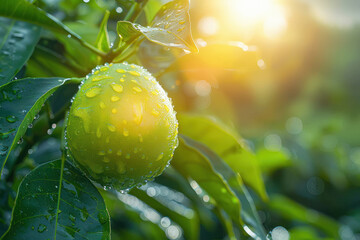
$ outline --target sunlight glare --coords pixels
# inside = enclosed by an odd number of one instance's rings
[[[264,22],[263,29],[264,27],[264,35],[269,38],[274,38],[281,35],[286,29],[287,25],[287,22],[284,11],[281,7],[276,7],[269,13]]]
[[[254,31],[257,25],[263,26],[263,32],[264,36],[268,38],[273,39],[281,35],[286,29],[287,25],[287,21],[285,11],[283,7],[274,0],[227,0],[228,8],[227,12],[229,20],[236,26],[248,31]]]
[[[249,24],[254,24],[263,18],[273,5],[272,0],[228,0],[229,8],[230,12],[228,13],[232,15],[232,16],[236,16],[238,17],[240,21],[246,21],[248,25]]]

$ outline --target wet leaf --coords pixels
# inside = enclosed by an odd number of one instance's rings
[[[45,101],[57,90],[57,88],[65,83],[78,82],[82,80],[77,79],[45,78],[27,78],[25,79],[16,80],[0,87],[0,160],[1,172],[12,149],[24,134],[36,115],[40,110]]]
[[[139,189],[137,188],[132,189],[130,193],[157,211],[164,216],[166,216],[181,226],[184,231],[184,235],[186,239],[192,239],[194,240],[199,239],[199,219],[195,211],[185,206],[183,202],[177,202],[173,196],[176,196],[176,194],[181,194],[180,192],[176,192],[173,190],[162,185],[153,183],[149,183]],[[165,188],[168,194],[164,194],[165,191],[159,190]],[[168,196],[172,195],[172,198]]]
[[[189,50],[193,52],[198,52],[197,47],[193,40],[191,32],[191,27],[189,11],[189,0],[177,0],[169,2],[162,6],[158,12],[155,16],[152,22],[151,26],[157,28],[164,29],[167,33],[172,34],[178,39],[177,42],[181,42],[185,43]]]
[[[180,142],[179,146],[176,150],[173,158],[171,162],[171,166],[173,167],[186,178],[195,180],[216,202],[220,207],[224,209],[235,222],[240,223],[240,211],[241,207],[240,203],[235,194],[230,188],[224,179],[212,166],[205,156],[189,146],[184,140],[183,138],[180,138]]]
[[[217,121],[208,117],[200,116],[181,115],[178,117],[179,121],[179,132],[194,139],[204,144],[222,158],[235,172],[240,174],[241,178],[249,185],[256,190],[263,199],[267,199],[264,183],[262,179],[256,156],[248,150],[240,137],[236,135],[234,131],[231,131]]]
[[[58,19],[39,8],[29,2],[25,0],[2,0],[1,5],[0,12],[0,16],[2,16],[19,20],[24,21],[41,26],[50,30],[72,37],[80,42],[85,46],[89,48],[93,49],[93,47],[82,39],[80,36],[62,23]]]
[[[235,194],[237,198],[240,202],[242,207],[241,216],[242,220],[241,223],[248,234],[256,239],[256,237],[262,239],[266,239],[266,234],[261,221],[258,215],[252,198],[243,184],[241,179],[239,175],[232,170],[223,160],[223,159],[210,149],[203,144],[192,139],[188,137],[181,135],[182,142],[190,149],[197,152],[205,160],[213,167],[214,171],[221,175],[226,183],[230,186],[231,191]],[[238,225],[239,223],[231,217],[231,213],[230,216],[233,222]],[[223,205],[219,206],[225,209]],[[251,228],[250,230],[249,225]]]
[[[12,80],[15,75],[22,67],[31,55],[38,41],[40,36],[40,32],[41,28],[37,26],[24,22],[14,20],[6,18],[0,17],[0,86]]]
[[[57,160],[39,166],[26,176],[20,185],[14,207],[10,227],[2,239],[4,240],[13,239],[55,239],[59,240],[66,239],[110,239],[110,219],[103,199],[98,191],[87,178],[83,176],[81,172],[64,160]]]
[[[162,6],[149,27],[144,27],[138,24],[125,21],[118,21],[117,28],[118,33],[122,38],[123,44],[129,44],[140,36],[144,36],[148,40],[152,42],[166,47],[179,48],[189,52],[199,52],[192,38],[191,32],[189,12],[189,4],[188,0],[182,0],[180,1],[172,1]]]

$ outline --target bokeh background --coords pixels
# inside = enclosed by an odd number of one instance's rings
[[[258,157],[269,198],[269,202],[263,202],[253,194],[266,230],[272,232],[273,239],[332,239],[338,235],[342,239],[360,239],[360,17],[360,0],[351,0],[192,0],[191,5],[191,15],[193,36],[200,50],[198,54],[179,55],[177,59],[157,58],[156,54],[141,53],[144,65],[154,72],[158,70],[150,68],[160,62],[169,69],[155,74],[173,99],[176,110],[182,112],[204,113],[215,116],[238,131]],[[110,39],[115,39],[115,23],[126,15],[125,1],[105,0],[43,0],[37,2],[43,7],[91,42],[95,41],[99,24],[106,9],[111,11],[109,26]],[[118,208],[108,200],[107,205],[111,209],[114,239],[152,239],[156,239],[163,234],[150,229],[150,225],[142,220],[150,220],[145,215],[139,216],[133,212]],[[202,239],[223,239],[225,230],[220,227],[213,232],[202,229]],[[29,63],[29,75],[39,62],[47,60],[36,51]],[[166,233],[169,239],[181,239],[181,232],[175,227]],[[139,208],[143,206],[130,197],[122,199],[124,203]],[[55,75],[73,76],[75,74],[61,69],[61,63]],[[170,230],[169,219],[163,217],[161,225]],[[149,0],[155,7],[167,1]],[[151,197],[156,189],[156,184],[148,189]],[[135,228],[140,229],[137,234],[127,229]],[[84,69],[84,73],[74,73],[82,76],[90,69]]]

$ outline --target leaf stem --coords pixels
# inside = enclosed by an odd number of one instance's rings
[[[124,21],[131,21],[132,18],[138,5],[139,4],[135,2],[131,7],[128,12],[124,19]]]

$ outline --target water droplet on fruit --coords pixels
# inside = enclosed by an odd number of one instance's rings
[[[113,83],[114,84],[111,84],[112,89],[116,92],[119,93],[121,93],[123,90],[123,86],[122,85]]]
[[[140,103],[137,103],[133,104],[134,118],[134,122],[138,125],[140,125],[142,121],[143,117],[144,109],[143,105],[140,101]]]
[[[134,76],[140,76],[140,73],[139,73],[135,71],[129,71],[128,73]]]
[[[142,92],[142,89],[139,87],[134,87],[132,88],[135,92],[139,93]]]
[[[120,73],[124,73],[127,72],[123,69],[116,69],[116,72]]]
[[[162,152],[157,158],[156,161],[158,161],[162,159],[164,155]]]
[[[107,126],[109,130],[109,131],[114,132],[116,131],[116,127],[113,125],[108,123]]]
[[[101,101],[99,104],[99,105],[101,109],[105,109],[106,107],[105,103]]]
[[[114,96],[111,97],[111,101],[114,102],[118,101],[121,99],[119,97],[114,95]]]
[[[102,88],[96,87],[90,89],[85,93],[86,97],[91,98],[92,98],[98,95],[99,93],[100,95],[101,89]]]
[[[159,112],[156,110],[152,110],[151,114],[152,112],[152,116],[153,115],[157,117],[158,115],[159,117]]]

